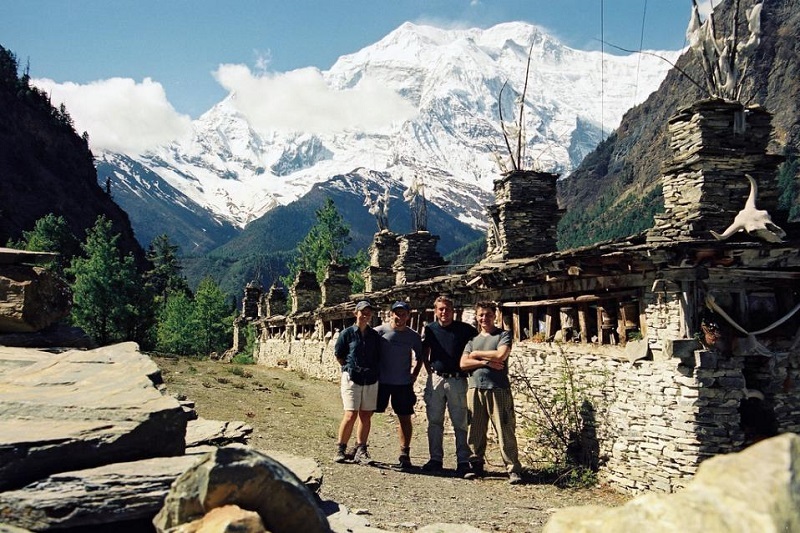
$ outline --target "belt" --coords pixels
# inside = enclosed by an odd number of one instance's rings
[[[434,370],[433,369],[433,373],[441,377],[446,378],[464,378],[468,377],[468,374],[463,372],[457,372],[453,373],[441,372]]]

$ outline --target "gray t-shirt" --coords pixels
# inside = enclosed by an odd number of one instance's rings
[[[417,332],[409,328],[399,331],[393,329],[387,324],[382,324],[374,329],[382,338],[379,366],[379,382],[388,385],[406,385],[412,383],[412,355],[421,361],[423,355],[421,337]]]
[[[487,389],[498,388],[510,389],[510,384],[508,376],[508,359],[502,370],[497,370],[487,367],[482,367],[472,371],[468,379],[468,384],[469,388]],[[465,348],[464,352],[469,353],[473,351],[486,351],[495,350],[499,347],[505,345],[511,346],[511,336],[509,332],[501,329],[496,329],[493,333],[488,335],[480,334],[472,339]]]

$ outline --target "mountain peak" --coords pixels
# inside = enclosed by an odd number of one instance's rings
[[[399,186],[417,176],[424,178],[429,200],[456,218],[475,227],[486,226],[485,205],[490,201],[494,180],[502,173],[497,160],[507,156],[498,107],[502,103],[504,120],[514,121],[520,107],[515,101],[523,87],[529,49],[533,43],[530,80],[524,108],[526,166],[566,173],[600,142],[603,133],[612,131],[625,112],[657,87],[669,68],[667,63],[645,55],[635,63],[622,56],[600,56],[567,48],[539,27],[525,22],[508,22],[488,28],[448,29],[406,22],[374,44],[341,58],[322,76],[328,87],[318,103],[303,108],[339,116],[349,113],[384,113],[389,105],[386,98],[374,101],[359,93],[365,86],[389,89],[415,109],[377,132],[353,129],[311,136],[309,132],[286,133],[276,130],[254,130],[246,114],[237,110],[233,93],[195,121],[192,138],[157,151],[158,157],[141,157],[139,161],[200,206],[240,228],[277,205],[285,205],[309,192],[313,185],[361,167],[385,175]],[[349,111],[337,96],[345,95],[359,107]],[[504,83],[503,102],[498,101]]]

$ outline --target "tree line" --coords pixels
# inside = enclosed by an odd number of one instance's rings
[[[84,241],[80,242],[70,230],[64,217],[49,214],[36,221],[33,230],[23,232],[22,239],[8,243],[9,247],[26,250],[59,253],[58,257],[44,267],[68,282],[72,292],[73,304],[69,319],[72,324],[80,327],[100,345],[132,340],[138,342],[142,349],[162,351],[182,355],[203,355],[223,351],[229,347],[235,310],[233,302],[210,277],[204,278],[193,292],[182,274],[182,267],[177,253],[178,249],[165,234],[155,238],[146,251],[148,269],[141,273],[136,269],[132,254],[123,255],[118,245],[120,235],[112,233],[112,222],[102,215],[98,217],[93,227],[88,230]]]

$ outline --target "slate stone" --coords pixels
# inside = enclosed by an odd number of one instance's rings
[[[53,355],[30,365],[0,373],[0,490],[15,489],[54,473],[90,468],[107,464],[163,456],[183,455],[185,447],[186,417],[178,401],[160,392],[161,378],[159,369],[150,358],[140,353],[135,343],[124,343],[87,351],[72,351]]]

